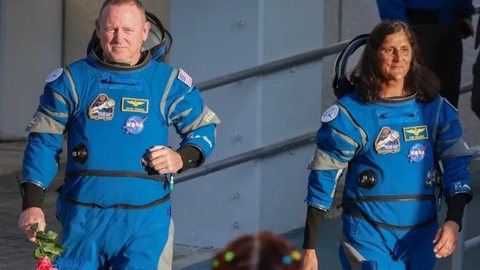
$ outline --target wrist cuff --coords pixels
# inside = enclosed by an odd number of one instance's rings
[[[188,144],[184,144],[186,145],[182,145],[178,150],[177,148],[177,153],[179,153],[182,159],[183,165],[183,167],[177,172],[180,173],[192,168],[199,166],[203,161],[204,159],[202,152],[200,150],[193,146]]]
[[[45,191],[40,187],[36,185],[31,183],[26,182],[21,184],[23,200],[22,203],[22,211],[28,208],[33,207],[37,207],[43,209],[43,207],[45,199]]]
[[[302,245],[303,249],[315,249],[316,244],[318,240],[321,226],[323,222],[326,212],[309,205],[307,211],[307,215],[304,233],[304,241]]]

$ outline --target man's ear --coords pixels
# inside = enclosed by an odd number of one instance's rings
[[[97,18],[95,21],[95,33],[97,37],[99,37],[100,25],[99,21]]]
[[[148,21],[146,21],[143,27],[143,41],[145,42],[147,40],[148,36],[151,26],[150,22]]]

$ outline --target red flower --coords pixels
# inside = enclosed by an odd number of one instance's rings
[[[51,270],[52,268],[51,262],[48,257],[43,257],[39,259],[37,263],[37,270]]]

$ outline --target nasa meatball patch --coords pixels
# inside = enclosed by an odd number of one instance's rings
[[[136,116],[131,116],[126,119],[123,128],[126,134],[130,134],[135,135],[139,134],[143,131],[145,122],[148,118],[147,116],[143,118],[135,115]]]
[[[419,143],[414,143],[410,148],[408,152],[408,156],[409,162],[420,162],[424,159],[427,146]]]

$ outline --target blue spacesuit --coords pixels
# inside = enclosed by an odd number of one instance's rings
[[[325,211],[331,208],[339,179],[344,170],[348,168],[345,180],[342,203],[343,237],[339,250],[343,269],[431,269],[435,261],[432,242],[438,229],[436,210],[436,185],[440,183],[441,174],[441,190],[446,197],[461,193],[471,194],[468,166],[470,162],[470,154],[462,138],[462,132],[455,108],[439,96],[429,102],[417,101],[415,95],[405,98],[368,103],[360,101],[354,92],[342,97],[322,114],[322,125],[317,134],[317,149],[309,165],[311,170],[306,201],[311,206]]]
[[[148,166],[146,155],[148,149],[157,145],[168,145],[168,127],[173,125],[182,139],[181,145],[188,145],[197,149],[204,159],[210,155],[215,145],[215,129],[220,120],[202,101],[199,90],[192,86],[192,79],[184,70],[174,68],[152,58],[150,52],[145,52],[140,63],[132,67],[106,64],[92,49],[87,58],[56,70],[47,77],[44,92],[40,99],[40,105],[27,129],[30,133],[24,160],[22,183],[32,183],[46,190],[52,182],[57,171],[64,133],[68,138],[68,157],[65,181],[58,191],[57,215],[63,226],[62,242],[69,249],[55,262],[60,269],[95,269],[107,265],[121,265],[127,269],[168,269],[168,265],[162,268],[162,256],[169,252],[165,246],[172,231],[168,176],[160,175]]]

